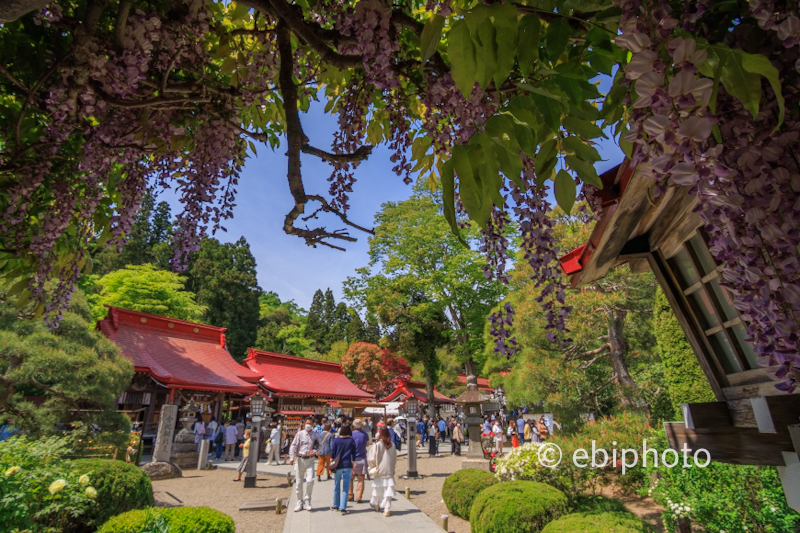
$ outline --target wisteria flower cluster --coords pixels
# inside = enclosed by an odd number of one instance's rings
[[[792,391],[800,381],[800,361],[797,357],[800,295],[800,171],[793,147],[800,138],[800,123],[795,116],[782,110],[799,102],[797,85],[783,84],[782,95],[775,94],[775,85],[767,86],[760,101],[743,101],[736,85],[749,79],[728,82],[723,69],[723,85],[713,79],[721,61],[740,61],[753,72],[774,73],[782,78],[796,80],[797,40],[793,38],[796,16],[785,11],[776,16],[774,1],[749,3],[760,28],[775,30],[764,37],[757,49],[770,61],[758,63],[758,58],[738,51],[752,35],[752,28],[743,23],[730,32],[724,47],[711,47],[694,38],[675,35],[678,28],[691,28],[704,12],[700,9],[691,20],[673,18],[668,4],[653,5],[633,0],[621,2],[624,13],[616,43],[632,54],[624,74],[629,82],[634,83],[638,100],[631,102],[633,109],[627,140],[639,146],[634,160],[654,178],[656,196],[670,186],[684,186],[699,200],[696,209],[704,222],[712,254],[719,263],[723,285],[733,294],[761,365],[773,367],[781,389]]]

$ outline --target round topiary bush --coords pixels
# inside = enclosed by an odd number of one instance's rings
[[[90,483],[97,491],[96,504],[86,513],[77,518],[68,530],[76,533],[93,532],[111,517],[135,509],[142,509],[153,506],[154,502],[151,481],[148,475],[138,467],[118,460],[100,459],[81,459],[73,461],[75,466],[81,473],[87,474]]]
[[[151,508],[143,510],[133,510],[113,517],[100,528],[96,533],[138,533],[156,531],[168,531],[172,533],[235,533],[235,524],[231,517],[219,511],[206,507],[179,507],[175,508]]]
[[[565,514],[568,509],[568,499],[561,491],[543,483],[528,481],[512,481],[497,484],[487,488],[477,495],[472,505],[469,517],[472,533],[537,533],[547,524]]]
[[[634,515],[626,511],[626,512],[580,513],[569,514],[551,522],[545,526],[541,533],[650,533],[654,530],[646,523]]]
[[[469,519],[470,511],[473,501],[477,494],[486,488],[493,485],[498,482],[493,474],[487,471],[475,469],[464,469],[456,472],[447,477],[442,488],[442,496],[445,503],[452,514],[465,519]]]

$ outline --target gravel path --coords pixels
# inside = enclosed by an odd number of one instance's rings
[[[271,511],[238,511],[240,506],[244,501],[265,500],[274,501],[277,497],[288,498],[291,491],[287,488],[285,478],[260,474],[257,478],[256,489],[243,489],[243,482],[233,482],[235,471],[220,469],[206,471],[186,470],[182,478],[156,481],[152,482],[156,506],[207,506],[223,512],[232,517],[236,525],[236,533],[282,533],[286,514],[285,510],[280,516]]]
[[[427,453],[417,454],[417,472],[426,477],[422,479],[406,480],[398,477],[408,472],[407,456],[398,457],[396,471],[398,475],[397,482],[397,489],[401,494],[405,494],[405,487],[411,487],[411,502],[441,526],[441,518],[443,514],[449,515],[448,531],[455,533],[471,533],[469,522],[452,515],[447,508],[442,499],[441,492],[445,479],[452,473],[461,469],[461,464],[464,457],[450,456],[448,450],[442,445],[443,457],[431,458]]]

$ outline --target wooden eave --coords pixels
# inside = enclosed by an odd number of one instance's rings
[[[653,198],[654,180],[648,171],[627,160],[611,171],[616,174],[612,177],[603,176],[604,189],[610,189],[603,204],[603,215],[596,225],[579,259],[581,270],[570,276],[571,287],[586,285],[602,278],[613,268],[628,261],[633,272],[643,272],[649,268],[646,255],[659,247],[669,258],[694,230],[702,223],[693,211],[698,199],[688,193],[688,187],[671,187],[658,198]]]

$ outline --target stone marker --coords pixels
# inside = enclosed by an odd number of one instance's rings
[[[175,464],[171,462],[164,462],[161,461],[157,462],[153,462],[145,464],[141,467],[148,475],[153,480],[177,478],[182,477],[182,470]]]
[[[274,501],[264,500],[245,502],[240,506],[239,511],[259,511],[278,510],[284,508],[288,505],[288,498],[278,498]]]
[[[178,409],[177,405],[166,404],[162,406],[153,454],[152,462],[168,462],[172,451],[172,447],[174,432],[177,420]]]
[[[200,444],[200,450],[197,465],[197,470],[205,470],[208,462],[208,456],[210,444],[210,440],[203,438]]]

